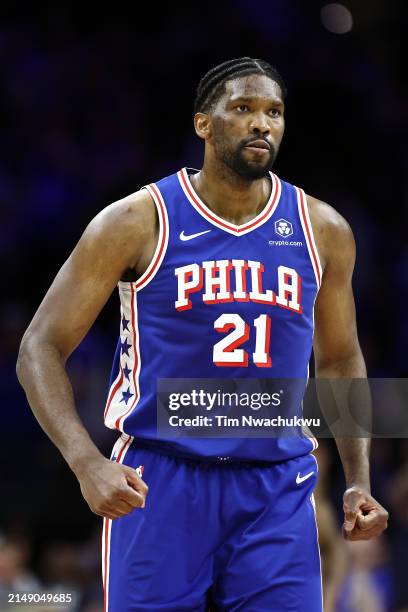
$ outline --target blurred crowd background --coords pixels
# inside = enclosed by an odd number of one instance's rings
[[[295,0],[222,0],[203,4],[110,4],[109,8],[61,3],[3,6],[0,27],[1,76],[0,113],[2,144],[0,152],[0,253],[1,263],[0,348],[1,420],[0,591],[54,589],[76,593],[75,611],[102,611],[100,577],[100,520],[91,514],[81,496],[77,482],[34,419],[15,377],[15,362],[21,337],[51,282],[93,216],[106,205],[184,166],[201,167],[203,147],[193,131],[192,106],[198,80],[212,65],[243,54],[265,59],[276,66],[288,83],[287,130],[276,166],[276,174],[337,207],[354,229],[358,253],[354,282],[360,338],[370,377],[407,377],[408,315],[408,222],[407,156],[406,6],[394,0],[349,1],[343,4]],[[333,441],[324,441],[320,447],[319,520],[328,612],[408,611],[408,441],[376,438],[373,443],[372,464],[373,494],[391,511],[389,530],[378,540],[347,545],[340,537],[343,479]],[[70,359],[68,367],[80,413],[97,444],[107,455],[116,437],[102,426],[102,414],[119,324],[119,301],[115,292],[89,334]]]

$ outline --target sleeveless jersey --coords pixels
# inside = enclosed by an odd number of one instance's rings
[[[121,307],[120,337],[117,344],[104,416],[106,426],[128,435],[142,446],[152,446],[171,454],[204,460],[283,461],[307,454],[317,446],[315,439],[307,436],[270,438],[186,438],[168,439],[157,434],[156,424],[156,391],[158,379],[197,378],[297,378],[307,380],[314,328],[313,307],[321,280],[322,271],[313,235],[304,192],[270,173],[271,193],[267,204],[255,218],[243,225],[236,225],[221,218],[208,208],[195,191],[189,177],[198,170],[184,168],[178,172],[146,186],[156,205],[160,224],[159,239],[153,259],[144,274],[136,282],[118,282]],[[292,407],[295,414],[302,416],[302,398]]]

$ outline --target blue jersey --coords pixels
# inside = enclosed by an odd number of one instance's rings
[[[159,239],[153,259],[144,274],[135,282],[118,282],[121,307],[120,336],[115,354],[105,412],[105,424],[139,440],[141,445],[158,447],[171,454],[210,460],[214,459],[282,461],[305,455],[316,447],[315,439],[306,436],[271,438],[179,438],[172,440],[158,435],[156,425],[156,396],[158,379],[197,378],[294,378],[307,380],[313,337],[313,310],[322,272],[311,226],[304,192],[270,173],[271,191],[267,204],[253,220],[238,226],[221,218],[208,208],[195,191],[189,177],[198,170],[184,169],[146,187],[156,204],[160,226]],[[302,400],[297,399],[292,412],[302,417]]]

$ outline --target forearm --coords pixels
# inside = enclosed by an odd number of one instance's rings
[[[359,487],[370,493],[371,489],[370,484],[369,461],[370,447],[370,438],[359,438],[335,437],[336,443],[342,463],[346,482],[346,487],[349,488],[354,486]]]
[[[26,393],[27,399],[34,414],[40,425],[60,451],[72,470],[77,474],[85,463],[91,459],[101,455],[82,423],[75,408],[73,392],[72,387],[65,369],[65,364],[57,348],[47,343],[33,340],[29,340],[22,344],[17,364],[17,376]]]
[[[321,409],[333,433],[343,466],[347,487],[355,486],[362,487],[369,492],[370,488],[369,463],[370,447],[371,411],[371,400],[369,388],[366,380],[366,367],[360,350],[340,361],[323,364],[316,364],[317,389]]]

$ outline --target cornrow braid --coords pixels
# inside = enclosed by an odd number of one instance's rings
[[[268,76],[280,86],[283,98],[286,98],[286,87],[283,79],[277,70],[267,62],[261,59],[256,59],[248,57],[243,57],[226,61],[210,69],[201,79],[198,85],[194,105],[194,113],[201,112],[209,112],[216,101],[223,92],[224,86],[227,81],[243,76],[251,74],[259,74]]]

